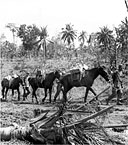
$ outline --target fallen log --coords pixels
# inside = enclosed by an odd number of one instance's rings
[[[127,127],[128,125],[128,124],[114,124],[112,125],[106,125],[102,127],[107,128],[121,127]]]
[[[70,129],[74,129],[75,125],[80,130],[79,125],[82,124],[88,123],[89,120],[94,118],[113,108],[114,105],[100,111],[96,113],[86,117],[77,121],[72,124],[69,124],[69,122],[65,122],[64,120],[65,116],[64,115],[66,111],[66,110],[64,107],[60,108],[55,112],[46,112],[42,114],[34,120],[25,126],[24,127],[17,125],[16,125],[12,127],[10,125],[10,128],[6,135],[3,131],[7,129],[5,128],[0,128],[1,132],[1,140],[3,140],[7,141],[13,138],[23,140],[27,140],[27,141],[36,143],[41,144],[69,144],[68,133],[69,130],[70,132]],[[80,139],[78,135],[77,137],[79,139]],[[92,138],[95,139],[95,138],[96,137]],[[85,140],[87,140],[86,138]]]
[[[102,94],[110,88],[110,86],[109,86],[106,88],[101,92],[93,98],[87,102],[86,102],[80,106],[76,109],[74,110],[77,111],[83,107],[84,106],[90,103]],[[76,104],[77,104],[77,103],[76,102]],[[73,106],[73,105],[72,104],[72,106]]]
[[[105,112],[106,112],[115,106],[116,105],[113,105],[100,111],[91,115],[84,118],[70,125],[67,125],[66,128],[71,128],[73,126],[81,124],[80,123],[89,121],[89,120],[94,118],[104,113]]]
[[[106,128],[127,128],[128,126],[128,124],[111,124],[109,125],[104,125],[101,127]],[[96,127],[90,127],[92,128],[88,128],[91,129],[101,129]]]
[[[89,99],[89,103],[91,103],[93,101],[106,91],[111,87],[109,86],[106,88],[101,92],[90,100]]]

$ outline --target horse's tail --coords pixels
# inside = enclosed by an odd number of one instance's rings
[[[29,83],[32,78],[30,76],[28,79]]]
[[[8,86],[9,84],[9,80],[5,78],[3,78],[1,82],[1,87]]]
[[[28,80],[30,86],[32,83],[33,78],[29,77]]]
[[[1,82],[1,86],[3,87],[3,79]]]

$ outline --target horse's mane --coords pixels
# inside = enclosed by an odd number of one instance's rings
[[[55,72],[53,70],[52,72],[46,73],[46,77],[47,76],[51,74]]]
[[[85,71],[89,71],[89,72],[99,69],[99,67],[95,67],[90,69],[85,70]]]

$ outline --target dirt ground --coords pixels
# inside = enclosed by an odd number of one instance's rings
[[[15,122],[23,126],[29,122],[34,116],[33,110],[38,108],[41,109],[50,109],[54,108],[54,104],[44,103],[46,104],[32,104],[31,95],[32,94],[29,95],[28,100],[24,102],[20,101],[19,103],[17,100],[17,93],[15,93],[14,98],[11,98],[11,92],[9,92],[8,95],[8,101],[6,102],[0,102],[1,109],[0,110],[0,122],[1,126],[9,126],[10,124]],[[110,112],[106,115],[104,120],[103,125],[126,124],[128,124],[128,102],[125,102],[123,105],[117,106],[114,107],[111,112]],[[116,137],[122,141],[125,145],[128,145],[128,127],[121,132],[118,132],[114,130],[111,128],[107,128],[106,130],[108,134]],[[69,94],[69,97],[72,98],[77,101],[78,100],[84,96],[85,88],[73,88]],[[93,86],[94,90],[98,93],[97,94],[101,92],[108,84],[100,79],[99,77],[95,82]],[[8,142],[0,142],[0,144],[5,145],[9,144],[10,145],[14,145],[18,144],[23,145],[29,144],[29,143],[25,141],[12,140]],[[13,68],[13,66],[10,68],[9,69],[10,65],[9,64],[3,63],[3,74]],[[40,102],[44,94],[43,90],[39,88],[38,93],[38,98]],[[105,102],[104,101],[106,97],[102,95],[98,98],[103,101],[101,101],[104,106],[105,104]],[[116,103],[115,98],[114,100],[110,102],[110,105],[112,105]],[[110,94],[110,90],[103,94],[107,95]],[[92,95],[90,92],[89,95],[88,99],[89,99],[93,96]],[[22,92],[22,87],[21,90]],[[22,96],[21,99],[22,100]]]

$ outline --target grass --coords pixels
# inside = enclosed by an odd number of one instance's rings
[[[7,125],[12,122],[15,121],[21,125],[26,123],[27,120],[28,122],[31,117],[32,119],[32,112],[34,108],[44,108],[45,106],[49,108],[52,105],[46,104],[42,105],[28,104],[14,104],[15,101],[11,101],[11,96],[9,93],[9,102],[1,103],[2,108],[1,112],[3,113],[3,117],[1,118],[2,122],[6,124]],[[20,70],[24,69],[31,73],[32,73],[37,66],[41,66],[42,70],[44,67],[45,66],[41,63],[44,62],[41,60],[32,58],[31,60],[27,59],[20,61],[22,60],[14,60],[12,61],[2,60],[2,78],[8,74],[9,74],[11,70],[14,70],[15,73],[19,73]],[[65,59],[61,60],[56,60],[52,59],[54,60],[47,60],[45,65],[46,71],[47,72],[51,71],[55,69],[59,69],[63,70],[64,69],[69,70],[72,66],[74,64],[79,60],[74,59],[69,62]],[[104,124],[114,124],[128,123],[127,116],[127,108],[125,112],[125,109],[124,112],[119,110],[116,110],[108,115],[104,122]],[[68,94],[69,97],[73,98],[73,100],[80,101],[84,101],[82,100],[85,94],[85,90],[87,90],[83,87],[79,88],[73,88]],[[104,81],[101,77],[98,77],[95,81],[93,85],[94,92],[95,90],[97,94],[104,90],[108,84],[108,83]],[[17,145],[15,144],[25,145],[29,143],[12,140],[9,142],[4,142],[0,143],[1,144],[3,145],[8,144],[12,144]],[[39,93],[40,97],[37,98],[40,100],[41,102],[41,100],[44,95],[42,88],[41,90],[40,88]],[[88,100],[89,100],[93,97],[92,93],[89,93],[89,95]],[[108,132],[109,133],[113,135],[113,131],[109,129]],[[103,100],[106,98],[101,96],[98,98],[102,100]],[[28,99],[28,102],[31,102],[31,94]],[[91,66],[91,62],[85,62]],[[109,91],[105,94],[109,94],[112,92],[110,91]],[[120,136],[122,135],[117,134]],[[124,107],[125,108],[123,105],[122,108]],[[16,99],[18,98],[13,98]]]

